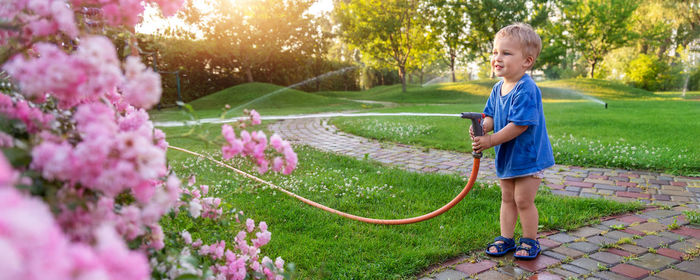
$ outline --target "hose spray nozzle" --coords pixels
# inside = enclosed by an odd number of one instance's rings
[[[474,134],[474,136],[483,136],[484,132],[483,133],[482,121],[485,117],[485,114],[481,113],[473,112],[465,112],[461,113],[461,118],[470,119],[472,122],[472,126]],[[482,157],[482,153],[480,152],[472,152],[472,156],[475,158],[480,158]]]

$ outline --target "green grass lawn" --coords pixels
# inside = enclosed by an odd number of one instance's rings
[[[656,95],[662,96],[666,98],[669,98],[681,100],[687,100],[700,101],[700,91],[687,91],[684,93],[681,91],[669,91],[667,92],[655,92]]]
[[[652,93],[609,82],[574,80],[541,83],[550,86],[557,84],[571,86],[563,89],[543,88],[545,117],[557,164],[660,171],[684,175],[700,176],[700,146],[695,143],[700,134],[700,107],[696,101],[679,99],[677,93]],[[438,117],[348,117],[331,120],[341,130],[364,137],[434,148],[466,152],[470,150],[471,144],[467,134],[470,123],[456,118]],[[465,111],[482,112],[486,97],[478,102],[459,104],[439,104],[406,106],[375,110],[381,112],[457,113]],[[570,90],[587,92],[588,88],[595,88],[594,96],[602,98],[618,91],[620,97],[602,100],[608,103],[608,110],[603,105],[575,96]],[[484,154],[493,157],[493,149]],[[692,92],[685,96],[697,96]]]
[[[474,82],[453,84],[436,84],[423,87],[419,85],[408,85],[406,93],[401,91],[401,85],[379,86],[366,91],[356,92],[319,92],[313,94],[329,97],[339,97],[360,100],[365,100],[382,101],[400,103],[421,103],[425,104],[436,103],[467,103],[480,102],[487,99],[491,88],[490,81],[478,81]]]
[[[182,178],[196,173],[198,183],[209,185],[214,193],[225,201],[227,208],[245,211],[246,216],[258,221],[266,221],[272,234],[272,242],[264,247],[262,254],[272,257],[282,256],[286,261],[296,263],[297,279],[396,279],[411,278],[429,266],[471,251],[480,251],[498,230],[499,188],[478,183],[462,202],[446,213],[431,220],[411,225],[393,226],[364,224],[321,211],[273,189],[264,188],[212,163],[175,151],[168,151],[169,162]],[[306,147],[297,147],[300,167],[290,176],[266,174],[264,178],[298,194],[334,208],[357,215],[388,219],[404,218],[425,214],[444,205],[460,192],[466,182],[463,178],[456,175],[421,174],[383,167],[375,163],[319,151]],[[603,216],[640,209],[641,204],[624,204],[606,200],[558,197],[543,191],[537,194],[536,200],[540,213],[542,230],[557,229],[572,229],[590,223]],[[175,233],[185,230],[191,231],[194,239],[201,238],[207,243],[219,239],[231,242],[240,228],[190,223],[189,219],[168,217],[162,221],[166,232]],[[189,137],[172,137],[168,139],[172,145],[220,156],[216,142],[222,140],[217,125],[204,125],[199,136],[212,142]],[[175,136],[188,132],[183,128],[167,128],[165,133]],[[236,165],[255,173],[249,166],[238,161]]]
[[[569,79],[538,82],[538,85],[542,90],[545,96],[550,89],[555,91],[564,89],[582,93],[586,95],[606,100],[643,99],[651,98],[655,95],[651,92],[641,89],[630,87],[620,82],[595,79]]]
[[[274,190],[242,178],[211,163],[174,151],[168,151],[169,162],[181,178],[196,174],[199,183],[211,185],[212,192],[223,199],[228,210],[241,210],[257,221],[266,221],[272,234],[272,242],[263,248],[262,256],[279,257],[296,264],[298,279],[394,279],[411,278],[429,266],[441,262],[465,252],[480,251],[498,230],[499,189],[478,183],[465,200],[443,215],[429,221],[403,226],[384,226],[359,223],[318,210]],[[682,98],[676,93],[653,93],[631,89],[615,83],[580,80],[566,80],[542,83],[545,100],[545,112],[557,162],[567,164],[666,171],[686,175],[698,175],[700,151],[694,141],[698,138],[700,109],[691,93]],[[395,219],[425,214],[447,203],[461,190],[466,182],[456,175],[420,174],[380,166],[375,163],[327,153],[303,146],[298,148],[300,167],[290,176],[267,175],[263,177],[303,196],[346,212],[369,217]],[[280,87],[261,84],[241,85],[191,103],[199,116],[220,116],[226,103],[239,112],[243,108],[255,109],[264,114],[294,114],[329,111],[356,110],[388,112],[458,113],[465,111],[482,111],[492,84],[491,80],[478,82],[409,87],[409,93],[400,93],[400,86],[378,87],[366,92],[324,92],[312,94],[289,90],[269,95]],[[363,136],[427,147],[468,152],[470,145],[467,134],[469,122],[455,117],[366,117],[362,118],[340,118],[332,120],[342,130]],[[572,229],[596,221],[597,217],[640,209],[641,204],[623,204],[605,200],[559,197],[542,190],[536,197],[542,229]],[[223,141],[219,125],[202,125],[189,128],[165,128],[171,145],[217,155]],[[169,216],[162,221],[167,235],[172,236],[185,229],[206,242],[221,239],[232,242],[239,227],[208,224],[192,224],[177,216]],[[398,104],[391,108],[372,108],[346,99],[385,101]],[[154,114],[157,120],[183,119],[182,114],[174,110]],[[588,93],[608,103],[610,108],[585,100],[572,91]],[[241,160],[234,165],[253,169]]]

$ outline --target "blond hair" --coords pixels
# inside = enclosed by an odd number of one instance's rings
[[[519,41],[523,49],[523,53],[526,57],[529,56],[533,57],[533,64],[539,55],[541,51],[542,47],[542,43],[540,37],[534,30],[531,26],[525,23],[514,23],[503,28],[498,31],[495,36],[494,40],[499,38],[508,37]]]

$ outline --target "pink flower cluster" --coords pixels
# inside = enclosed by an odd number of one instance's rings
[[[284,160],[278,156],[273,159],[273,170],[278,171],[283,169],[283,174],[288,175],[297,167],[298,159],[296,154],[291,147],[288,141],[283,140],[277,134],[273,134],[270,140],[271,144],[276,151],[284,156]]]
[[[144,64],[141,63],[140,58],[131,56],[126,58],[125,67],[125,75],[127,82],[122,85],[122,93],[124,97],[128,101],[130,105],[141,108],[149,108],[158,103],[160,99],[162,91],[160,76],[149,68],[146,68]],[[151,94],[143,94],[145,93],[153,93]]]
[[[25,125],[28,132],[33,133],[37,132],[42,128],[47,128],[54,119],[53,115],[43,113],[39,108],[34,107],[27,101],[20,99],[13,101],[11,97],[0,93],[0,114],[10,119],[20,120]]]
[[[18,83],[26,98],[38,102],[43,102],[47,94],[56,98],[61,108],[70,108],[80,104],[98,101],[103,97],[118,95],[117,89],[121,90],[122,96],[128,103],[134,106],[147,109],[158,103],[162,92],[160,76],[142,64],[139,58],[129,57],[124,66],[125,73],[122,73],[114,46],[108,38],[100,36],[94,36],[82,39],[78,50],[69,55],[53,44],[43,43],[38,43],[33,46],[34,55],[28,58],[23,55],[17,55],[7,63],[3,67]]]
[[[12,136],[1,131],[0,132],[0,148],[8,147],[9,148],[14,147],[14,139]]]
[[[183,0],[153,0],[149,1],[133,0],[71,0],[75,6],[94,6],[101,7],[103,15],[109,25],[116,26],[125,25],[123,26],[134,27],[140,20],[140,16],[145,9],[143,5],[153,3],[157,4],[166,17],[175,14],[185,1]]]
[[[84,243],[72,242],[69,237],[65,236],[45,203],[38,199],[27,196],[17,191],[13,186],[2,184],[0,188],[0,245],[0,279],[144,279],[149,279],[150,271],[144,253],[129,250],[111,225],[104,224],[95,230],[95,242],[93,247]],[[6,160],[0,154],[0,161]],[[0,170],[1,175],[7,170]]]
[[[74,184],[79,183],[83,186],[102,193],[110,197],[114,197],[128,188],[140,203],[147,202],[153,194],[158,178],[166,175],[165,150],[155,145],[152,123],[147,121],[147,113],[142,110],[131,111],[118,121],[115,118],[115,111],[109,106],[102,103],[90,103],[78,106],[73,119],[82,140],[74,145],[67,140],[50,137],[34,148],[32,166],[41,171],[44,178],[61,180]]]
[[[261,131],[255,131],[251,133],[245,130],[240,131],[240,138],[236,136],[235,132],[232,126],[228,125],[222,125],[222,133],[227,143],[222,148],[222,154],[224,159],[230,159],[238,155],[245,156],[252,158],[258,166],[258,172],[262,174],[267,172],[270,167],[270,160],[267,155],[274,153],[268,148],[268,140],[266,135]],[[279,135],[275,134],[270,138],[270,144],[274,150],[279,154],[272,159],[272,170],[276,172],[281,172],[286,175],[290,174],[296,168],[298,161],[297,156],[289,142],[282,140]],[[251,110],[250,115],[253,125],[260,124],[260,116],[255,110]],[[245,125],[240,126],[245,127]]]
[[[206,185],[200,185],[199,189],[195,188],[191,189],[184,189],[183,194],[189,195],[190,199],[189,202],[182,198],[177,202],[177,207],[186,206],[191,216],[195,218],[202,217],[202,218],[217,219],[222,215],[223,211],[221,208],[221,199],[217,197],[204,197],[207,195],[209,187]]]
[[[119,233],[129,241],[146,234],[150,247],[159,249],[163,247],[163,234],[158,221],[177,202],[180,191],[180,184],[178,179],[171,175],[164,183],[159,179],[167,175],[164,144],[155,139],[154,129],[145,110],[129,109],[124,115],[115,120],[116,112],[108,105],[101,103],[91,103],[78,106],[73,118],[82,141],[76,143],[47,134],[43,134],[43,141],[32,150],[32,162],[31,167],[41,172],[44,179],[66,181],[66,186],[59,191],[58,196],[65,202],[78,198],[84,199],[90,197],[84,193],[86,189],[100,196],[99,200],[94,201],[87,199],[85,208],[66,207],[71,203],[62,204],[57,219],[67,233],[75,240],[92,241],[91,234],[101,221],[113,221]],[[115,198],[127,190],[136,200],[135,204],[115,206]]]
[[[228,280],[237,279],[245,279],[249,269],[250,270],[261,275],[265,275],[265,278],[277,280],[284,279],[284,261],[280,256],[273,262],[269,257],[265,256],[260,260],[260,248],[268,243],[271,238],[271,234],[267,229],[267,224],[261,221],[258,226],[258,232],[255,232],[255,238],[249,241],[248,234],[255,231],[255,222],[251,219],[247,219],[245,225],[245,230],[240,230],[235,239],[235,243],[232,248],[226,248],[226,241],[221,241],[208,245],[201,245],[204,243],[199,239],[193,243],[189,232],[185,231],[181,234],[186,244],[191,245],[199,255],[208,257],[216,263],[209,268],[214,272],[214,279],[224,279]]]
[[[0,2],[0,17],[5,21],[10,21],[17,25],[19,31],[0,29],[0,45],[4,45],[10,37],[14,37],[20,35],[22,41],[29,42],[32,38],[52,35],[62,33],[71,38],[78,36],[78,29],[75,23],[73,11],[70,9],[65,0],[8,0]]]

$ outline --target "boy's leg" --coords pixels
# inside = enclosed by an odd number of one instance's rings
[[[523,237],[537,240],[538,220],[539,218],[537,209],[534,202],[535,197],[542,180],[541,178],[537,178],[533,176],[516,178],[514,184],[514,198],[517,209],[519,215],[523,233]],[[527,251],[518,251],[515,255],[527,255]]]
[[[508,238],[514,238],[514,230],[518,215],[516,205],[514,198],[514,179],[502,179],[500,182],[502,197],[501,201],[499,221],[500,221],[500,230],[501,236]],[[493,253],[497,252],[497,247],[492,247],[488,250]],[[496,243],[502,243],[500,240]]]
[[[515,188],[514,179],[503,179],[505,180],[500,180],[501,186],[502,197],[500,211],[500,227],[501,235],[508,238],[513,238],[514,234],[514,230],[517,220],[518,214],[518,210],[516,206],[515,195]]]

